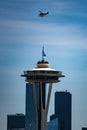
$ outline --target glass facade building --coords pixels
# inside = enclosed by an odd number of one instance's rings
[[[36,113],[35,102],[34,97],[33,84],[31,83],[27,83],[26,86],[26,101],[25,116],[25,130],[36,130]],[[36,83],[36,92],[37,96],[38,108],[39,106],[40,100],[39,95],[40,97],[39,92],[39,88],[40,90],[39,83]]]
[[[66,92],[56,92],[55,95],[55,117],[58,117],[59,121],[59,126],[60,130],[71,130],[71,104],[72,106],[71,99],[71,94],[69,92],[65,91]]]
[[[35,107],[34,98],[33,87],[31,83],[27,83],[26,86],[26,102],[25,115],[25,130],[37,130],[35,129],[36,127],[36,116]]]

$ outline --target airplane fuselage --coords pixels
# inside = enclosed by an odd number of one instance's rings
[[[40,12],[39,16],[42,17],[46,16],[46,14],[47,16],[49,12],[46,13]]]

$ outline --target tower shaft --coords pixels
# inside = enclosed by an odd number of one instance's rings
[[[51,93],[52,87],[52,83],[49,83],[49,87],[47,97],[47,102],[44,101],[45,90],[44,92],[43,90],[47,89],[46,88],[46,86],[44,86],[45,89],[43,89],[43,84],[43,82],[40,82],[40,87],[39,85],[40,89],[39,88],[40,97],[39,102],[40,100],[39,104],[39,108],[38,105],[37,101],[38,103],[37,99],[38,101],[36,94],[36,86],[34,82],[33,84],[34,94],[35,106],[36,110],[36,114],[37,116],[36,115],[37,129],[35,130],[47,130],[47,117],[49,105]],[[47,84],[44,84],[45,85]]]

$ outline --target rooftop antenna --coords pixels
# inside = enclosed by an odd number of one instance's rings
[[[42,61],[44,61],[44,58],[46,55],[44,51],[44,45],[42,48]]]

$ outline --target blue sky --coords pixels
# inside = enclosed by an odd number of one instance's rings
[[[37,0],[4,0],[0,2],[0,130],[6,130],[7,114],[25,113],[25,83],[24,79],[20,77],[24,70],[31,69],[34,67],[38,60],[41,60],[41,51],[43,45],[45,46],[46,60],[48,60],[51,65],[51,67],[61,71],[67,76],[60,80],[62,81],[58,84],[53,85],[53,89],[52,93],[50,106],[49,111],[49,115],[53,114],[53,110],[54,94],[55,91],[64,91],[67,89],[72,95],[72,130],[81,130],[81,127],[87,127],[87,81],[86,77],[87,77],[87,0],[75,0],[71,1],[67,0],[43,0],[45,1]],[[38,15],[38,10],[45,11],[49,11],[49,15],[41,19]]]

